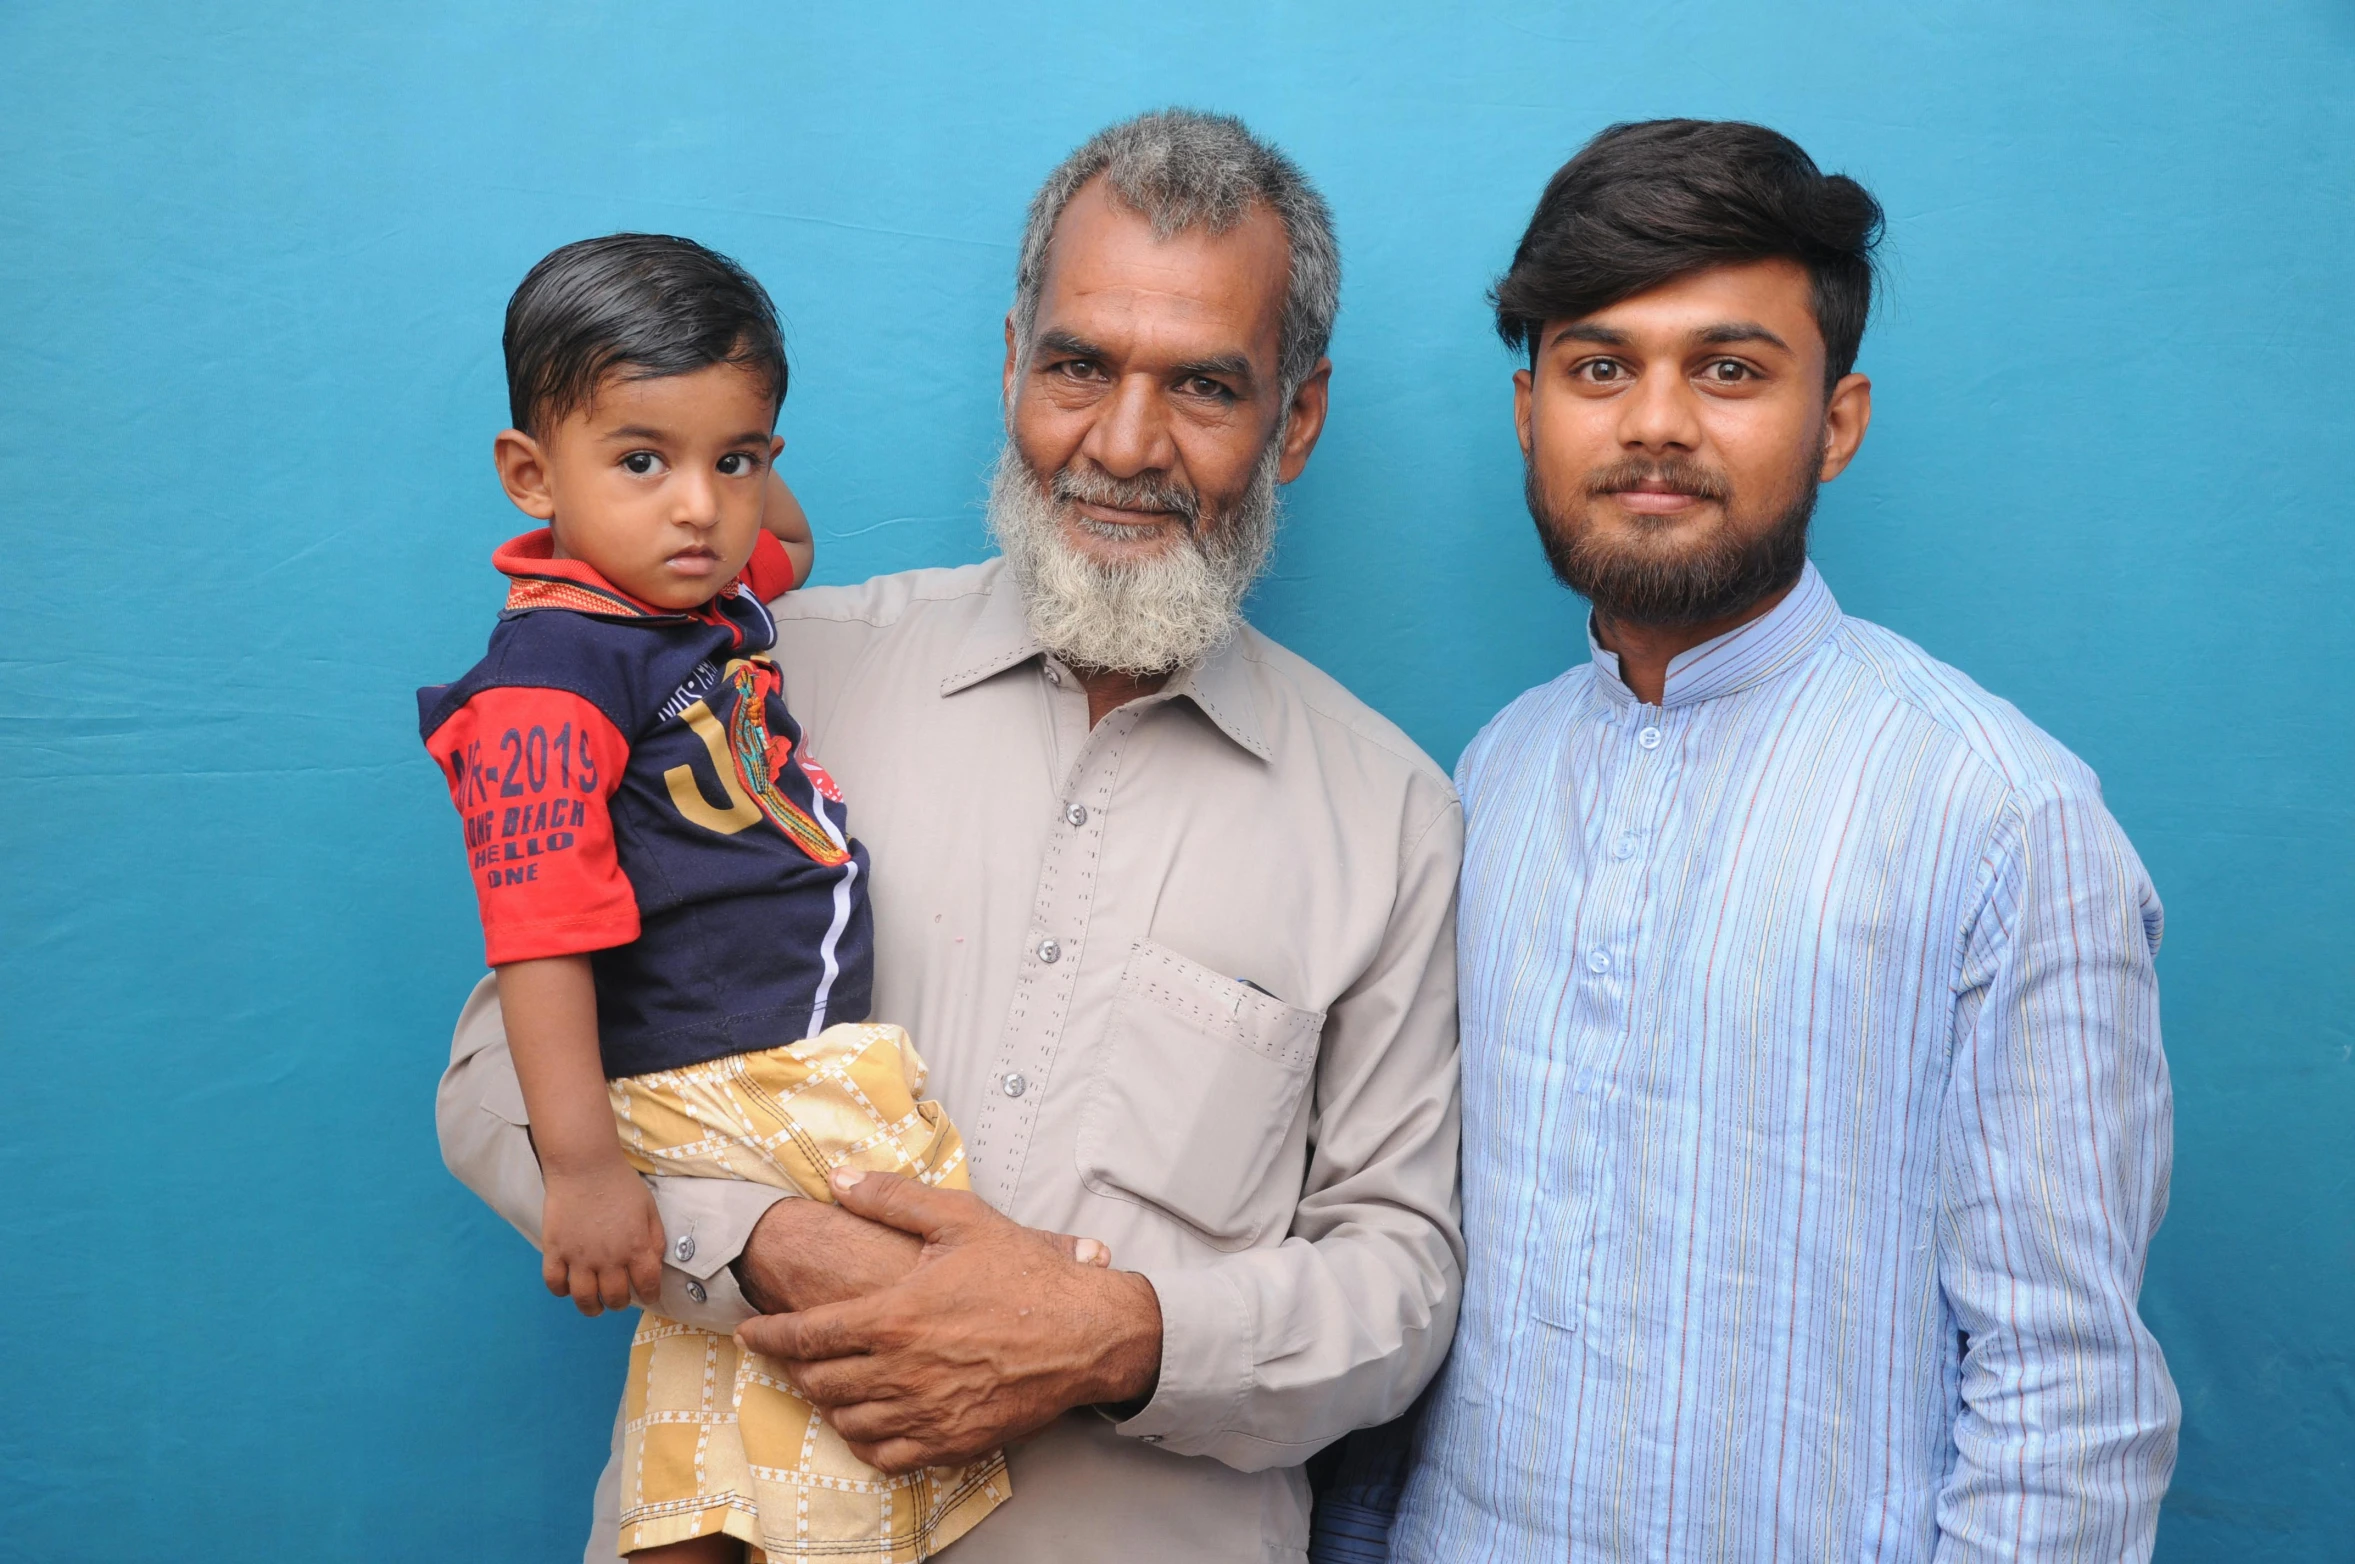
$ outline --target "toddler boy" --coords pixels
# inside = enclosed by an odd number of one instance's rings
[[[903,1172],[943,1187],[968,1187],[960,1139],[937,1102],[920,1101],[924,1067],[901,1029],[867,1023],[873,955],[864,858],[835,785],[801,750],[802,733],[782,702],[766,601],[795,585],[809,563],[808,530],[771,468],[788,372],[772,303],[735,263],[681,238],[625,234],[564,246],[532,268],[509,304],[504,341],[514,427],[497,436],[495,459],[508,496],[546,525],[494,553],[509,593],[486,657],[458,682],[419,691],[421,729],[458,805],[509,1039],[545,1181],[543,1279],[589,1313],[658,1294],[663,1234],[641,1173],[747,1178],[828,1200],[828,1174],[842,1165]],[[891,1478],[866,1466],[758,1354],[647,1312],[633,1343],[625,1401],[621,1551],[644,1561],[802,1558],[895,1564],[928,1557],[1011,1494],[1002,1457]]]

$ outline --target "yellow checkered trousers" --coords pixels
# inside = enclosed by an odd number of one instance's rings
[[[721,1532],[747,1542],[752,1564],[807,1560],[839,1564],[904,1564],[926,1558],[966,1532],[1012,1493],[1003,1456],[891,1478],[863,1464],[764,1356],[740,1349],[732,1337],[696,1330],[647,1311],[633,1342],[625,1400],[620,1529],[622,1553]],[[905,1030],[886,1024],[843,1024],[789,1046],[608,1082],[627,1157],[640,1172],[752,1180],[830,1201],[829,1175],[844,1166],[904,1173],[940,1188],[969,1188],[962,1141],[939,1103],[919,1100],[926,1072]]]

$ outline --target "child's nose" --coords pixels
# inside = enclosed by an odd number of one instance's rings
[[[674,487],[675,515],[681,523],[700,528],[709,527],[717,520],[719,508],[717,490],[707,476],[692,473],[683,475]]]

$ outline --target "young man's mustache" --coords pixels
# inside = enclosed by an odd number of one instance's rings
[[[1731,497],[1731,483],[1719,472],[1692,461],[1673,458],[1664,461],[1629,458],[1591,474],[1586,489],[1591,498],[1647,487],[1683,494],[1693,498],[1723,503]]]

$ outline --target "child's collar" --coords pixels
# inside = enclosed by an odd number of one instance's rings
[[[542,528],[513,538],[493,552],[493,565],[511,580],[505,612],[554,608],[619,617],[683,619],[692,616],[690,611],[665,609],[642,602],[609,582],[592,565],[577,559],[559,559],[554,556],[552,529]]]

